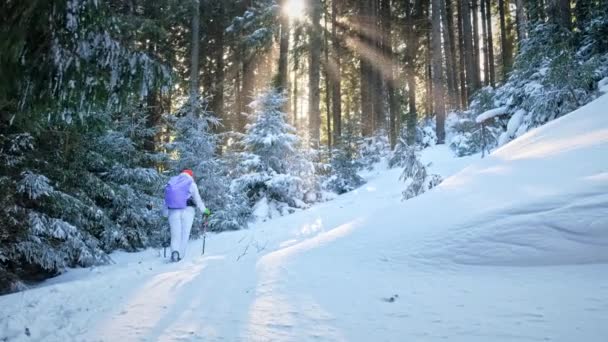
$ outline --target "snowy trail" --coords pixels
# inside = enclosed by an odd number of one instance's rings
[[[187,258],[179,264],[168,264],[152,250],[136,254],[115,254],[116,265],[85,270],[74,270],[31,291],[0,297],[0,341],[458,341],[576,341],[603,342],[608,340],[608,171],[608,119],[601,111],[608,106],[608,96],[604,96],[586,107],[518,139],[483,160],[451,158],[445,146],[424,151],[426,161],[433,161],[433,171],[449,177],[439,188],[409,201],[401,202],[400,170],[373,171],[367,175],[369,182],[360,189],[307,210],[259,224],[249,230],[212,235],[207,239],[207,256],[200,256],[200,240],[191,243]]]

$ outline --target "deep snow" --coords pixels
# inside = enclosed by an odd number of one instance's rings
[[[579,110],[531,132],[500,148],[487,158],[453,158],[445,146],[424,150],[424,161],[433,163],[430,170],[447,178],[437,189],[402,203],[403,184],[398,180],[401,170],[378,169],[365,175],[369,182],[361,188],[311,209],[258,224],[250,230],[208,236],[205,257],[200,256],[200,240],[191,243],[188,257],[179,264],[166,264],[156,249],[136,254],[114,253],[115,265],[83,270],[73,270],[32,290],[0,297],[0,341],[468,341],[608,341],[608,131],[608,94]]]

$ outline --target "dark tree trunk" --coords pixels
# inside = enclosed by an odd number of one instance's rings
[[[472,0],[472,10],[471,12],[473,20],[473,46],[474,54],[473,52],[474,61],[474,69],[473,67],[474,75],[474,89],[478,89],[481,87],[480,64],[480,52],[479,27],[478,12],[479,14],[478,0]]]
[[[450,60],[449,63],[452,67],[448,72],[452,74],[452,76],[454,87],[454,92],[452,95],[454,99],[456,107],[462,108],[463,104],[459,101],[461,100],[459,92],[459,79],[458,74],[459,70],[457,62],[456,51],[456,44],[454,30],[455,26],[453,21],[454,13],[452,3],[453,5],[453,0],[444,0],[446,12],[447,22],[447,28],[449,43],[449,56]]]
[[[468,105],[468,97],[466,75],[465,73],[466,69],[465,46],[465,42],[463,26],[464,26],[463,19],[463,6],[462,2],[465,0],[458,0],[458,16],[457,20],[458,26],[459,50],[459,69],[460,89],[461,103],[463,108],[466,108]]]
[[[484,72],[483,85],[485,86],[489,85],[489,65],[490,61],[488,55],[488,42],[487,29],[486,6],[486,0],[481,0],[480,3],[482,33],[482,37],[481,42],[484,59],[483,63],[484,67]]]
[[[518,37],[517,37],[519,42],[523,41],[527,36],[527,21],[524,4],[524,0],[516,0],[516,21]]]
[[[390,0],[382,0],[381,15],[382,20],[383,44],[384,57],[387,63],[386,68],[387,76],[387,89],[389,105],[389,140],[391,148],[395,146],[397,138],[398,129],[396,120],[398,113],[398,106],[397,99],[395,94],[396,82],[394,75],[394,67],[395,59],[393,55],[393,51],[391,33],[392,12]]]
[[[331,98],[330,75],[329,49],[330,49],[329,41],[328,18],[329,15],[327,6],[324,6],[324,68],[325,98],[326,118],[327,140],[327,144],[328,150],[331,154],[332,142],[332,138],[331,121],[332,117],[331,112]]]
[[[441,23],[443,27],[441,31],[443,35],[443,42],[445,54],[448,94],[447,98],[449,99],[448,108],[454,108],[458,106],[458,91],[455,78],[455,69],[454,56],[452,55],[450,31],[450,27],[448,22],[448,18],[446,0],[440,0],[438,5],[441,16]],[[432,25],[435,25],[434,21]]]
[[[199,56],[200,24],[200,5],[199,0],[192,0],[193,11],[192,15],[191,46],[191,57],[190,80],[190,93],[189,91],[190,100],[193,101],[198,97],[199,89]]]
[[[279,91],[283,92],[288,93],[288,64],[289,42],[290,31],[289,18],[288,14],[283,10],[280,17],[280,37],[279,58],[279,62],[277,80],[276,85]],[[287,112],[288,103],[286,102],[283,110]],[[283,0],[283,7],[284,7],[288,0]]]
[[[572,29],[571,15],[570,0],[549,0],[549,12],[551,21],[563,28],[570,30]]]
[[[445,92],[444,85],[445,81],[443,69],[442,39],[441,26],[441,0],[432,0],[432,24],[431,47],[431,51],[432,59],[431,63],[432,67],[432,77],[434,108],[434,112],[436,115],[436,125],[437,143],[442,145],[445,141]]]
[[[311,20],[310,35],[309,77],[309,106],[308,111],[310,140],[312,145],[317,149],[320,145],[320,126],[321,122],[320,117],[320,68],[322,43],[320,22],[322,10],[320,0],[311,0],[310,4],[310,16]]]
[[[494,88],[496,84],[495,61],[494,56],[493,33],[492,25],[491,6],[491,0],[483,0],[486,1],[486,17],[488,37],[488,42],[487,47],[488,53],[489,69],[490,85]]]
[[[382,71],[386,67],[384,63],[380,62],[372,63],[372,70],[373,84],[372,93],[374,118],[372,126],[373,133],[378,133],[378,132],[386,129],[386,115],[384,105],[384,84]],[[371,20],[373,33],[372,37],[373,41],[370,45],[380,57],[382,55],[383,47],[383,43],[379,25],[379,0],[372,0],[372,16]]]
[[[503,81],[506,80],[508,74],[510,70],[512,63],[512,55],[513,51],[512,47],[512,43],[509,38],[510,27],[508,27],[507,19],[509,15],[507,6],[508,0],[505,3],[505,0],[498,0],[499,14],[500,19],[501,41],[502,68],[502,77]]]
[[[475,77],[475,56],[473,42],[473,34],[471,25],[470,4],[470,0],[461,0],[461,11],[463,26],[463,36],[464,40],[466,76],[467,92],[468,97],[472,96],[478,88]]]
[[[341,83],[341,50],[340,41],[337,32],[337,21],[341,3],[337,3],[341,0],[332,0],[332,43],[335,66],[335,77],[331,79],[332,86],[332,105],[334,144],[338,144],[342,134],[342,130]]]
[[[373,96],[372,94],[374,77],[371,63],[364,54],[359,53],[360,65],[360,91],[362,130],[362,135],[366,137],[373,135],[373,122],[374,118],[373,105]],[[362,0],[358,2],[359,4],[358,22],[361,31],[359,34],[359,39],[361,43],[368,48],[372,45],[372,39],[368,38],[369,34],[368,32],[373,28],[375,23],[372,20],[372,11],[371,0]]]

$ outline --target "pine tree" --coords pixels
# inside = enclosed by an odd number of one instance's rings
[[[253,111],[242,142],[244,150],[240,167],[242,175],[234,180],[232,187],[235,191],[246,194],[250,204],[254,209],[254,215],[261,219],[289,213],[306,206],[304,202],[306,190],[302,179],[298,176],[292,166],[298,160],[297,145],[299,141],[292,127],[285,122],[285,113],[280,111],[287,99],[277,89],[271,89],[257,97],[250,105]]]

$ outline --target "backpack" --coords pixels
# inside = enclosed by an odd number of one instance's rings
[[[167,184],[165,188],[165,204],[167,208],[172,209],[182,209],[187,207],[187,203],[190,196],[190,187],[193,181],[192,178],[185,174],[180,174],[180,175],[172,177]]]

